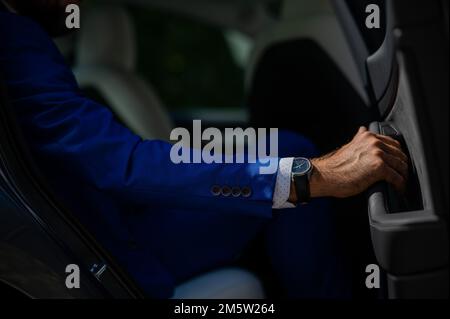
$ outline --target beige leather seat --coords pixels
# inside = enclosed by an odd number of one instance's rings
[[[83,12],[83,27],[80,33],[75,52],[76,63],[74,71],[81,88],[94,89],[107,103],[122,122],[137,134],[146,139],[157,139],[168,140],[173,124],[166,110],[151,85],[138,76],[135,69],[136,57],[135,35],[132,21],[124,8],[117,6],[101,6]],[[173,299],[194,299],[198,298],[215,299],[256,299],[264,297],[264,292],[261,284],[255,276],[244,270],[234,268],[218,270],[193,279],[177,288]]]
[[[263,287],[257,277],[251,273],[240,269],[232,268],[228,268],[209,273],[194,279],[177,287],[173,299],[261,299],[265,298]]]
[[[137,58],[134,27],[132,21],[127,13],[123,8],[116,6],[101,6],[83,12],[83,27],[80,33],[75,51],[75,66],[74,71],[81,88],[88,88],[97,92],[107,103],[120,120],[133,131],[145,139],[157,139],[168,140],[173,124],[165,108],[151,85],[140,77],[135,70]]]

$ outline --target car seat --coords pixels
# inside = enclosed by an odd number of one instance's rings
[[[129,128],[144,139],[155,139],[168,140],[173,126],[170,117],[152,86],[139,76],[135,69],[137,60],[134,27],[131,19],[124,8],[117,6],[99,6],[83,12],[83,27],[80,32],[75,51],[75,63],[74,72],[80,86],[88,95],[93,96],[101,102],[106,103],[120,120]]]

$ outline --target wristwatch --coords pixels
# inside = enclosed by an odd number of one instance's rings
[[[295,183],[295,187],[298,200],[298,203],[305,204],[309,203],[311,199],[310,192],[310,179],[314,168],[310,160],[305,158],[300,157],[294,159],[292,169],[292,182]]]

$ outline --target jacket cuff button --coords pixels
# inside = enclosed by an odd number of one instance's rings
[[[247,187],[244,187],[242,190],[242,196],[247,198],[251,196],[252,195],[252,191],[251,188]]]
[[[214,186],[211,188],[211,192],[213,196],[219,196],[221,193],[221,188],[218,186]]]
[[[237,187],[233,187],[232,190],[232,195],[233,197],[237,197],[241,196],[242,193],[241,188]]]
[[[222,192],[221,192],[224,197],[229,197],[231,195],[232,191],[230,187],[229,186],[225,186],[222,188]]]

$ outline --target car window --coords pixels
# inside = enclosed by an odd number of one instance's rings
[[[153,85],[166,106],[172,110],[203,107],[218,108],[235,108],[241,106],[244,100],[244,66],[247,53],[251,44],[245,37],[234,31],[226,30],[173,14],[140,7],[128,7],[134,20],[137,34],[138,50],[138,65],[137,72]]]

